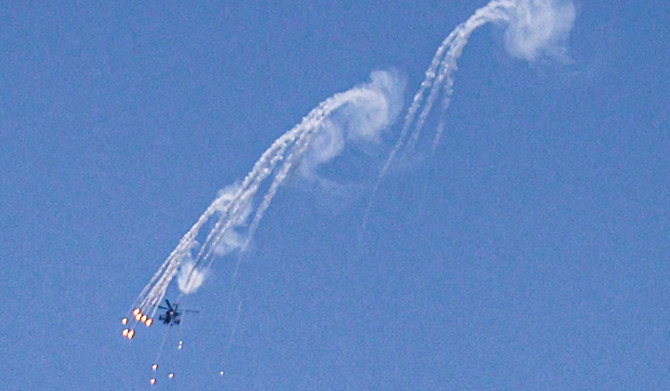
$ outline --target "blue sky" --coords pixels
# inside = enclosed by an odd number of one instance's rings
[[[377,175],[398,136],[401,120],[385,133],[381,143],[332,162],[319,173],[342,183],[341,191],[328,191],[293,175],[279,190],[242,262],[234,288],[230,282],[236,257],[218,258],[202,288],[183,303],[202,312],[169,333],[160,363],[177,375],[169,381],[161,371],[157,385],[164,389],[531,390],[667,389],[670,384],[669,330],[670,170],[669,52],[664,41],[670,30],[670,5],[650,1],[627,4],[575,2],[577,15],[567,47],[570,61],[541,57],[531,63],[508,55],[502,26],[485,26],[474,32],[459,61],[444,137],[431,157],[429,145],[437,120],[431,116],[416,155],[398,162],[380,186],[364,230],[360,226]],[[405,111],[443,37],[487,2],[287,2],[277,5],[248,1],[184,5],[43,3],[0,6],[0,240],[3,270],[0,360],[6,389],[145,389],[165,329],[160,324],[139,332],[131,344],[121,336],[121,318],[168,254],[223,187],[242,179],[267,147],[325,98],[367,81],[372,70],[395,68],[406,81]],[[186,345],[180,352],[173,347],[180,337]]]

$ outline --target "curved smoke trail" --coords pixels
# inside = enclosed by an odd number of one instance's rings
[[[290,173],[306,158],[306,152],[311,151],[316,161],[312,166],[328,161],[337,155],[329,145],[312,146],[315,136],[327,126],[326,121],[334,112],[343,107],[347,107],[346,115],[337,117],[351,117],[356,126],[337,127],[338,131],[345,129],[352,133],[339,139],[363,140],[378,140],[377,134],[391,125],[399,110],[395,102],[400,101],[403,85],[394,73],[382,71],[372,72],[371,82],[334,95],[318,105],[297,125],[277,139],[263,154],[240,184],[225,188],[181,239],[176,247],[159,268],[137,298],[133,309],[139,308],[139,312],[153,318],[157,307],[163,299],[170,283],[181,268],[179,287],[183,294],[193,293],[204,280],[204,274],[215,258],[237,249],[244,251],[248,246],[279,187]],[[199,245],[196,239],[206,224],[214,224],[203,243]],[[266,189],[259,201],[257,195],[261,189]],[[244,234],[240,233],[239,229],[245,229]]]
[[[414,149],[427,119],[437,99],[442,95],[442,110],[432,145],[433,152],[445,129],[445,113],[449,106],[454,84],[454,73],[458,68],[458,60],[472,33],[478,28],[489,23],[496,23],[505,25],[506,50],[513,56],[530,61],[535,60],[540,54],[545,53],[558,57],[562,57],[561,44],[567,39],[575,18],[575,8],[571,1],[547,0],[493,0],[483,7],[478,9],[467,21],[459,25],[446,37],[438,48],[425,75],[424,79],[415,95],[407,112],[398,140],[389,155],[379,175],[363,222],[364,227],[371,205],[381,184],[397,155],[404,148],[410,151]]]
[[[318,105],[300,123],[276,140],[257,162],[241,184],[226,188],[182,238],[139,295],[133,308],[143,315],[146,309],[152,318],[179,268],[183,265],[179,287],[184,294],[194,292],[204,280],[204,273],[216,257],[237,249],[246,249],[279,187],[290,173],[305,159],[308,151],[316,149],[315,136],[324,130],[332,113],[344,106],[357,108],[348,116],[360,127],[359,121],[363,118],[358,134],[351,137],[333,137],[335,143],[347,139],[378,140],[379,132],[390,125],[398,110],[399,95],[402,89],[397,79],[387,72],[374,72],[371,82],[335,95]],[[442,96],[442,111],[433,142],[433,150],[445,129],[444,114],[450,103],[454,81],[453,76],[458,67],[457,62],[472,33],[478,28],[489,23],[498,23],[505,26],[506,49],[512,55],[532,62],[543,52],[561,57],[560,46],[567,37],[575,19],[575,9],[570,0],[494,0],[475,12],[466,22],[459,25],[447,36],[438,48],[421,84],[409,107],[398,139],[381,170],[363,221],[364,227],[375,196],[393,161],[403,148],[414,149],[425,123],[436,101]],[[336,155],[341,147],[326,144],[311,166],[315,166],[327,161]],[[200,246],[196,240],[204,225],[215,224]],[[264,186],[268,187],[259,203],[255,203],[256,195]],[[237,232],[246,228],[246,233]]]

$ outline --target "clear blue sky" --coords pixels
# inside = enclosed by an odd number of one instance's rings
[[[326,194],[295,179],[283,186],[267,213],[241,268],[233,298],[229,300],[232,258],[218,259],[202,289],[184,302],[202,311],[171,332],[161,362],[175,371],[175,380],[159,379],[160,389],[250,390],[670,390],[670,108],[670,7],[667,2],[580,2],[568,46],[571,63],[542,58],[532,64],[508,55],[501,28],[489,26],[475,31],[460,60],[445,135],[433,156],[392,172],[381,187],[364,232],[359,227],[376,175],[400,130],[397,123],[359,165],[339,161],[330,174],[361,185],[346,194]],[[243,178],[263,151],[325,98],[367,80],[371,70],[396,67],[407,80],[405,103],[410,100],[443,37],[487,2],[407,1],[280,2],[241,1],[159,5],[62,3],[6,4],[0,7],[0,249],[2,255],[0,367],[4,389],[145,389],[164,329],[161,324],[140,332],[131,344],[121,336],[120,320],[144,285],[221,188]],[[180,332],[186,346],[181,352],[173,349]],[[239,314],[235,336],[228,348],[231,325]]]

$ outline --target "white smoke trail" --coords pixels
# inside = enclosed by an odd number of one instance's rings
[[[444,114],[449,106],[454,84],[453,74],[458,68],[457,62],[472,33],[478,28],[488,23],[505,24],[506,48],[511,55],[530,61],[535,60],[542,52],[556,56],[562,54],[560,45],[567,39],[575,18],[575,8],[571,1],[547,0],[494,0],[478,10],[465,22],[457,26],[444,40],[438,48],[421,84],[407,112],[398,140],[389,155],[380,173],[371,198],[373,200],[381,184],[397,155],[405,146],[409,151],[413,150],[420,136],[424,125],[437,99],[442,94],[442,111],[432,146],[434,150],[445,128]],[[365,226],[371,203],[369,203],[364,219],[363,226]]]
[[[392,124],[395,116],[399,111],[403,84],[393,72],[379,71],[371,73],[371,82],[335,95],[318,105],[300,123],[280,137],[265,151],[241,184],[226,187],[186,234],[158,270],[139,296],[134,307],[154,315],[158,304],[163,300],[170,283],[180,268],[179,286],[183,294],[191,293],[201,285],[214,259],[237,249],[244,251],[252,239],[264,214],[282,182],[301,162],[308,152],[312,151],[309,164],[314,167],[335,157],[342,149],[325,143],[312,148],[315,137],[321,132],[332,113],[341,109],[345,124],[340,129],[348,129],[348,133],[338,135],[340,139],[379,141],[381,131]],[[197,245],[196,238],[206,223],[215,223],[194,257],[191,253]],[[267,189],[257,206],[255,201],[257,193],[267,185]],[[244,234],[236,231],[247,228]],[[253,212],[253,220],[248,221]]]
[[[529,61],[535,61],[541,54],[546,54],[552,57],[565,58],[565,44],[568,38],[576,17],[575,5],[571,2],[563,2],[548,0],[519,1],[515,10],[510,16],[505,32],[505,42],[507,51],[513,56]]]
[[[470,36],[475,29],[486,23],[506,19],[510,9],[516,7],[516,2],[512,0],[494,0],[476,11],[466,22],[459,25],[447,36],[438,48],[430,65],[425,74],[425,78],[414,97],[405,117],[399,138],[389,156],[380,173],[380,181],[386,174],[395,157],[410,139],[410,146],[418,140],[422,128],[441,89],[445,90],[446,103],[451,96],[453,84],[453,73],[457,68],[457,61]],[[424,103],[424,95],[430,87],[430,92]],[[417,121],[416,114],[423,105]]]
[[[184,294],[190,294],[197,291],[206,279],[207,270],[199,270],[195,268],[195,262],[191,259],[186,260],[182,260],[177,278],[178,288]]]
[[[314,175],[316,167],[338,155],[343,149],[342,142],[357,140],[378,141],[381,130],[391,124],[399,106],[401,85],[396,76],[386,72],[373,73],[371,82],[331,97],[312,110],[298,125],[277,139],[256,163],[251,171],[240,185],[226,189],[208,208],[181,240],[137,298],[135,308],[149,309],[152,317],[183,261],[190,256],[196,245],[196,238],[206,223],[212,223],[216,214],[218,219],[193,258],[193,264],[183,286],[189,287],[195,272],[200,272],[204,261],[209,266],[216,255],[222,255],[238,249],[246,249],[276,192],[289,173],[306,159],[302,175]],[[408,110],[398,140],[381,170],[365,215],[364,224],[375,196],[395,157],[404,148],[413,149],[419,138],[423,127],[437,99],[442,95],[442,112],[433,143],[433,150],[445,129],[444,115],[449,105],[454,82],[453,75],[458,67],[457,62],[472,33],[483,25],[493,22],[505,25],[506,49],[514,56],[533,62],[540,54],[561,55],[561,45],[567,38],[575,18],[575,9],[570,1],[546,0],[494,0],[478,10],[464,23],[456,27],[440,45]],[[352,110],[344,116],[349,120],[346,126],[331,124],[330,115],[341,108]],[[259,205],[254,205],[255,195],[264,186],[268,187]],[[237,231],[246,227],[245,235]],[[254,217],[249,224],[248,217],[253,213]]]

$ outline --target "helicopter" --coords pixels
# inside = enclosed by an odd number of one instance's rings
[[[178,303],[174,303],[174,307],[166,298],[165,301],[167,307],[160,305],[156,306],[158,308],[166,310],[166,312],[159,316],[159,320],[163,322],[164,324],[172,326],[173,325],[179,325],[181,320],[180,316],[181,316],[183,312],[195,313],[199,313],[199,311],[193,310],[178,310]]]

